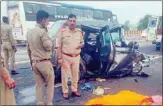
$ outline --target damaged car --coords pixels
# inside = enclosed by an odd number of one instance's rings
[[[138,45],[137,44],[136,42],[125,43],[125,46],[122,46],[118,47],[111,37],[113,37],[115,32],[119,32],[118,34],[120,35],[120,29],[119,25],[118,27],[108,26],[110,25],[105,23],[107,22],[99,22],[95,21],[95,22],[90,21],[88,22],[79,22],[77,23],[77,27],[81,29],[84,33],[84,40],[85,44],[81,51],[80,57],[81,55],[81,57],[79,73],[80,80],[86,78],[93,78],[100,77],[104,78],[117,77],[121,77],[129,75],[136,75],[142,70],[142,66],[141,61],[142,61],[142,57],[141,53],[137,51],[138,50],[134,48]],[[52,62],[54,67],[55,75],[55,82],[61,82],[61,68],[59,64],[57,64],[57,53],[54,45],[54,50],[52,54]],[[67,24],[64,23],[63,22],[61,26],[60,24],[60,28],[64,28],[62,27]],[[119,40],[122,42],[123,44],[123,40]],[[55,43],[55,38],[54,41]]]

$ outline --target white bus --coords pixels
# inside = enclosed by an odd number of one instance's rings
[[[26,39],[26,33],[29,29],[34,27],[36,24],[36,15],[37,11],[41,9],[41,8],[48,11],[49,14],[53,13],[53,7],[57,6],[61,6],[58,4],[44,3],[38,2],[28,1],[30,2],[26,1],[9,1],[8,4],[8,15],[10,22],[10,23],[12,26],[13,31],[13,35],[16,41],[17,39],[18,43],[25,43]],[[54,22],[55,21],[50,21],[50,25],[47,27],[51,27],[51,26]]]
[[[8,14],[10,22],[13,28],[13,33],[14,37],[18,42],[19,43],[25,43],[26,39],[26,33],[29,29],[34,27],[36,23],[36,14],[38,10],[43,10],[47,11],[50,15],[50,22],[49,29],[54,22],[59,20],[63,20],[67,19],[68,15],[71,13],[75,14],[76,15],[78,19],[89,19],[108,20],[113,20],[112,13],[111,11],[105,10],[95,9],[91,7],[86,6],[72,5],[60,3],[54,2],[47,2],[29,1],[8,1]]]

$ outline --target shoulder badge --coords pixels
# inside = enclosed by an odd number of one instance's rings
[[[59,29],[61,29],[61,31],[65,31],[69,28],[67,26],[63,26]]]

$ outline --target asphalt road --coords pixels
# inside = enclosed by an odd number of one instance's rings
[[[129,90],[146,95],[162,95],[162,58],[161,58],[154,60],[150,61],[150,67],[144,67],[142,71],[150,75],[151,76],[147,78],[135,77],[129,77],[118,79],[110,79],[103,82],[93,81],[88,82],[92,84],[96,87],[99,86],[112,88],[109,90],[105,90],[105,94],[114,94],[119,92],[122,90]],[[21,74],[13,76],[12,76],[16,81],[17,82],[17,86],[14,90],[16,99],[18,105],[32,105],[36,104],[35,93],[35,83],[34,78],[32,72],[30,68],[29,60],[27,55],[26,48],[22,47],[18,47],[18,51],[16,54],[16,65],[17,71]],[[94,97],[96,96],[94,95],[93,95],[92,91],[81,91],[82,97],[78,98],[72,98],[72,97],[68,100],[64,100],[62,97],[61,86],[59,85],[55,85],[55,90],[53,103],[56,105],[64,105],[68,104],[71,105],[80,104],[78,105],[83,105],[90,99]],[[140,51],[147,54],[151,55],[160,56],[160,52],[155,51],[155,46],[150,43],[152,42],[141,42],[140,45]],[[137,82],[135,80],[136,78]],[[80,90],[80,85],[79,88]]]

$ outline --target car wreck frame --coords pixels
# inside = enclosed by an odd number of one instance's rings
[[[135,47],[136,43],[134,42],[129,43],[126,47],[125,45],[125,50],[118,51],[117,48],[112,39],[112,33],[121,28],[120,26],[115,27],[109,26],[113,29],[110,29],[108,24],[102,24],[96,23],[92,25],[87,23],[85,24],[79,23],[81,24],[77,26],[82,29],[81,30],[85,32],[84,39],[85,44],[81,51],[81,57],[79,73],[80,79],[79,77],[80,80],[84,78],[101,77],[109,78],[110,77],[120,77],[128,75],[135,75],[139,73],[142,69],[142,67],[140,63],[141,57],[140,59],[140,54],[137,52],[134,51],[136,50],[132,47]],[[57,65],[57,60],[55,60],[54,71],[55,69],[55,82],[61,82],[61,67],[58,63]],[[126,54],[125,55],[123,58],[122,57],[119,63],[116,61],[117,53],[118,52],[122,54]],[[51,54],[53,55],[52,62],[53,60],[53,59],[57,59],[56,56],[57,58],[56,50]],[[140,68],[134,72],[133,73],[134,68],[134,64]],[[91,32],[95,37],[91,38],[90,35]],[[126,63],[126,64],[123,63],[127,62]]]

